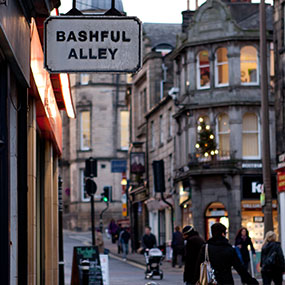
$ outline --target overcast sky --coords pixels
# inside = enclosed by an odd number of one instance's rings
[[[122,0],[123,2],[124,9],[128,16],[136,16],[143,22],[171,23],[181,23],[182,19],[181,12],[187,9],[187,0]],[[60,13],[65,13],[71,9],[72,5],[72,0],[61,0],[62,4],[60,8]],[[195,9],[195,0],[190,0],[190,9]],[[199,0],[199,6],[206,1],[204,0]],[[272,3],[273,0],[266,0],[266,3]],[[259,2],[259,0],[254,0],[251,2]],[[82,2],[85,0],[77,0]]]

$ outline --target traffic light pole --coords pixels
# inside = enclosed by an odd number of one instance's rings
[[[94,195],[91,195],[91,200],[90,198],[91,206],[91,224],[92,228],[91,226],[92,234],[92,244],[93,246],[97,245],[95,243],[95,218],[94,203]]]
[[[100,216],[100,231],[102,234],[103,228],[103,215],[105,211],[109,208],[109,202],[107,202],[106,205],[107,205],[105,209],[101,211]]]

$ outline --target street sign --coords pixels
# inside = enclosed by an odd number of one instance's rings
[[[142,27],[139,19],[135,17],[115,16],[85,16],[54,16],[47,18],[44,24],[44,43],[45,59],[44,64],[46,69],[51,73],[59,73],[66,72],[70,73],[77,72],[121,72],[134,73],[138,71],[141,66],[142,59],[141,52]]]

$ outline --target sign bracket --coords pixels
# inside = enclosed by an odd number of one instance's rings
[[[65,14],[66,15],[72,16],[83,15],[83,13],[77,9],[76,8],[76,0],[73,0],[73,4],[72,9]]]
[[[111,9],[110,9],[103,15],[108,16],[123,16],[120,11],[118,11],[115,7],[115,0],[112,0],[112,5]]]

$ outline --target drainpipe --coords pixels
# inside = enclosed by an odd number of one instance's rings
[[[163,98],[164,88],[164,84],[167,80],[167,69],[168,69],[165,64],[164,61],[162,64],[163,78],[160,82],[160,100],[164,99]]]
[[[161,197],[162,201],[168,205],[171,209],[171,221],[172,235],[174,231],[174,209],[172,204],[165,200],[165,198],[163,194],[163,192],[161,192]]]

